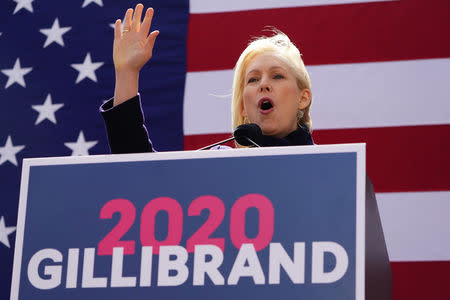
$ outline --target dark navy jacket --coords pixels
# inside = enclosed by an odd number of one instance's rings
[[[139,95],[138,95],[113,108],[113,99],[109,100],[100,107],[100,111],[104,119],[107,132],[110,149],[112,154],[129,153],[155,152],[147,130],[145,126],[145,121]],[[275,146],[306,145],[314,145],[309,129],[302,127],[297,127],[299,128],[282,139],[264,135],[260,142],[260,146],[266,147]]]

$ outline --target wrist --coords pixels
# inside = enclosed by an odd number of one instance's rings
[[[130,68],[122,68],[118,69],[115,69],[115,72],[116,80],[119,79],[135,79],[139,77],[139,70],[137,70]]]
[[[136,96],[138,92],[139,72],[131,70],[116,70],[116,78],[114,96],[114,106],[118,105]]]

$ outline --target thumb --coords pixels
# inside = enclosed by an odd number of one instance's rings
[[[151,52],[153,48],[155,43],[156,39],[160,32],[157,30],[152,32],[151,32],[149,36],[147,37],[146,42],[146,46]]]

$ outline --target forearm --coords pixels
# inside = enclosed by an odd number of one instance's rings
[[[110,149],[112,154],[125,153],[154,152],[153,146],[151,142],[146,128],[143,122],[145,122],[139,95],[129,99],[120,105],[113,107],[112,99],[108,101],[101,106],[100,111],[104,119],[107,132]]]
[[[139,71],[124,70],[116,70],[115,78],[116,77],[114,96],[114,107],[134,97],[138,94]]]

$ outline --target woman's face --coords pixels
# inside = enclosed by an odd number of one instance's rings
[[[272,53],[265,53],[257,56],[250,62],[245,72],[245,78],[243,94],[243,108],[242,115],[248,119],[250,123],[256,123],[261,127],[263,134],[281,138],[286,136],[297,128],[297,111],[306,107],[309,103],[305,104],[304,93],[309,93],[309,90],[300,90],[293,72],[285,62]]]

